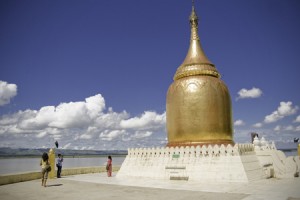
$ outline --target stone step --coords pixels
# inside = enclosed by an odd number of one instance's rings
[[[184,166],[166,166],[165,169],[176,169],[174,170],[179,169],[185,170],[187,168]]]
[[[188,181],[189,177],[187,176],[170,176],[170,180],[183,180]]]

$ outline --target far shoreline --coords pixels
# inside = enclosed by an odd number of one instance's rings
[[[99,155],[91,154],[93,155],[87,154],[83,154],[81,155],[63,155],[64,158],[86,158],[103,157],[108,157],[106,156],[111,155],[113,157],[125,157],[128,155],[126,154],[97,154]],[[24,158],[39,158],[42,156],[40,155],[7,155],[3,156],[0,156],[0,159],[7,159]]]

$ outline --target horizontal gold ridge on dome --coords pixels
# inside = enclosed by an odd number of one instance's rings
[[[218,78],[221,76],[216,69],[213,64],[207,63],[200,63],[202,64],[195,63],[191,63],[193,64],[188,64],[182,65],[178,68],[173,79],[176,80],[186,77],[191,76],[201,75],[206,76],[212,76]]]

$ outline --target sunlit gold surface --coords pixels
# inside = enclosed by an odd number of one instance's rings
[[[193,6],[192,12],[190,17],[191,33],[191,37],[190,46],[186,57],[184,61],[177,70],[174,77],[174,81],[169,88],[167,95],[166,109],[168,140],[168,146],[180,146],[204,144],[233,144],[232,133],[232,120],[231,101],[228,89],[224,83],[220,78],[220,75],[214,65],[207,58],[203,51],[198,34],[198,20]]]

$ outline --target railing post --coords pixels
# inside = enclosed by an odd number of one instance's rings
[[[49,151],[48,156],[49,154],[49,161],[51,166],[51,170],[48,175],[50,179],[56,178],[55,177],[56,173],[54,172],[56,171],[55,164],[55,150],[51,148]]]

